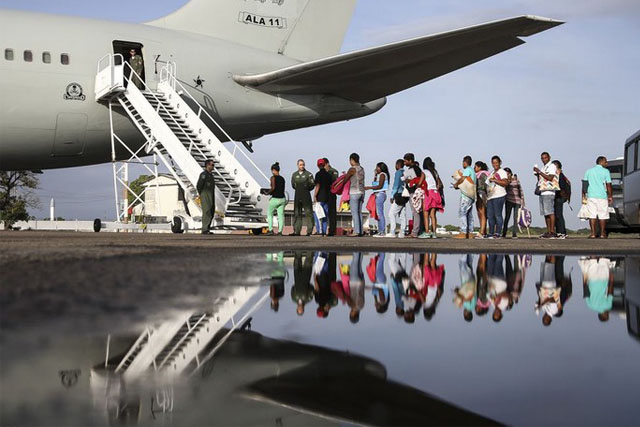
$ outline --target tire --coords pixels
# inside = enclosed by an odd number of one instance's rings
[[[102,224],[100,219],[95,219],[93,223],[93,231],[97,233],[101,231],[102,227]]]
[[[173,219],[171,227],[171,231],[175,234],[183,234],[184,232],[183,226],[183,222],[181,217],[176,216]]]

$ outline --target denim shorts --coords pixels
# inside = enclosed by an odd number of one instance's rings
[[[547,216],[555,214],[554,206],[555,198],[555,194],[550,195],[540,195],[540,211],[542,216]]]

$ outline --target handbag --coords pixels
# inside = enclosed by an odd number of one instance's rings
[[[589,211],[586,204],[583,203],[577,215],[578,218],[582,220],[589,220],[590,216],[589,215]]]
[[[314,203],[313,208],[314,213],[318,219],[319,220],[321,220],[325,218],[326,216],[324,209],[320,203]]]
[[[396,193],[393,198],[394,203],[398,205],[399,206],[405,206],[406,204],[409,200],[409,196],[403,196],[402,194],[398,193]]]

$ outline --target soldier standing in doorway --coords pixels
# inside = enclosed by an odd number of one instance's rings
[[[305,216],[307,229],[306,235],[311,236],[313,229],[313,216],[312,201],[310,193],[315,187],[315,182],[313,174],[306,170],[304,160],[300,159],[298,162],[298,170],[293,175],[291,181],[293,187],[295,191],[294,206],[294,231],[291,235],[300,237],[303,223],[303,214]]]
[[[140,55],[137,55],[136,49],[132,48],[130,51],[131,56],[129,60],[130,65],[132,69],[140,78],[134,75],[131,76],[131,80],[135,85],[139,89],[143,89],[143,82],[139,79],[143,77],[144,68],[143,59]]]
[[[214,160],[206,160],[204,167],[205,170],[201,173],[197,183],[197,190],[200,196],[202,212],[202,235],[211,234],[210,230],[210,226],[214,217],[215,209],[215,181],[213,173],[214,165]]]

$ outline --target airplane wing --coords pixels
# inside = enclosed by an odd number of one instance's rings
[[[403,41],[299,64],[257,75],[234,75],[234,80],[238,83],[264,92],[284,94],[329,94],[357,102],[366,103],[393,94],[441,76],[525,43],[520,37],[527,37],[562,24],[562,21],[533,16],[522,16]]]

